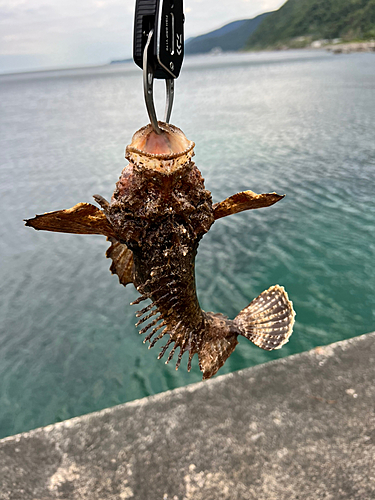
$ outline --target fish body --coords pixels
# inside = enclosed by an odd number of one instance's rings
[[[295,313],[284,289],[277,285],[264,292],[231,321],[220,313],[203,312],[200,307],[196,292],[194,265],[199,242],[217,219],[248,209],[269,206],[283,198],[275,193],[257,195],[250,191],[237,194],[213,206],[211,194],[205,187],[202,175],[192,160],[194,143],[187,140],[182,131],[176,127],[159,122],[162,134],[157,136],[150,125],[139,130],[126,150],[126,157],[129,163],[122,172],[110,202],[98,195],[94,196],[102,210],[88,204],[80,204],[68,210],[48,213],[29,220],[27,224],[37,229],[90,234],[94,233],[105,234],[111,243],[106,256],[112,259],[111,270],[124,286],[132,282],[141,294],[134,304],[150,298],[152,302],[136,313],[140,330],[151,348],[165,336],[167,341],[160,351],[160,359],[171,345],[167,364],[178,349],[176,368],[180,365],[183,354],[188,351],[188,370],[190,371],[193,356],[197,354],[203,378],[210,378],[217,372],[236,347],[238,334],[244,336],[263,349],[270,350],[279,348],[287,342],[292,332]]]

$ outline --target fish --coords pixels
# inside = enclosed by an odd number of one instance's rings
[[[199,367],[205,380],[214,376],[233,352],[238,343],[237,336],[243,336],[262,349],[270,351],[281,348],[291,336],[295,319],[293,304],[284,288],[278,285],[271,286],[257,297],[232,320],[220,313],[206,312],[201,309],[196,292],[195,263],[199,242],[217,220],[248,210],[268,207],[280,201],[285,196],[274,193],[257,194],[249,190],[235,194],[213,205],[211,193],[206,189],[202,175],[193,160],[195,144],[176,126],[158,121],[161,134],[156,134],[150,124],[135,132],[130,145],[126,147],[125,157],[128,161],[120,176],[110,202],[98,194],[93,197],[100,208],[90,203],[79,203],[71,208],[50,212],[25,220],[26,225],[38,230],[83,234],[100,234],[106,236],[110,244],[105,256],[112,260],[110,269],[124,286],[132,283],[140,294],[130,305],[135,305],[150,300],[136,315],[140,334],[145,335],[144,341],[151,349],[158,341],[165,340],[157,359],[163,358],[169,348],[166,364],[177,354],[176,369],[180,366],[183,355],[187,352],[187,371],[191,370],[193,356],[197,354]]]

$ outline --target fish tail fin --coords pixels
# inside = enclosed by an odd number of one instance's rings
[[[286,292],[282,286],[276,285],[263,292],[256,298],[244,309],[240,312],[234,320],[234,325],[237,327],[239,334],[244,336],[260,348],[267,350],[272,350],[281,348],[289,339],[292,333],[295,319],[295,314],[292,302],[290,301]]]

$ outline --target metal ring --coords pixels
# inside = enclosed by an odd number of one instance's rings
[[[148,33],[148,37],[143,54],[143,82],[146,107],[150,120],[152,126],[155,132],[160,135],[162,131],[159,127],[154,104],[153,95],[153,91],[154,71],[152,67],[148,62],[148,51],[153,34],[153,29]],[[166,104],[164,122],[169,123],[173,105],[174,95],[174,79],[166,79]]]

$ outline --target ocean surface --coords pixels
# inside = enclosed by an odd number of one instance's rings
[[[172,120],[196,145],[196,161],[216,202],[247,188],[259,193],[275,191],[287,197],[271,208],[245,212],[217,221],[199,245],[196,269],[199,298],[202,308],[233,317],[263,290],[276,283],[285,286],[298,314],[291,342],[275,353],[262,351],[243,338],[219,374],[224,374],[375,330],[375,54],[332,55],[326,52],[294,51],[271,53],[186,58],[177,86]],[[124,164],[124,148],[136,130],[148,122],[143,99],[141,71],[131,63],[105,67],[0,76],[0,199],[1,209],[0,240],[0,437],[13,434],[201,380],[196,358],[191,374],[187,374],[184,358],[179,371],[157,359],[158,346],[148,351],[135,327],[135,309],[128,304],[139,295],[132,285],[123,288],[109,271],[110,262],[104,257],[108,244],[104,237],[37,232],[24,226],[23,220],[44,212],[71,207],[78,202],[92,202],[92,195],[98,193],[109,199]],[[155,94],[160,116],[164,107],[164,82],[155,82]]]

